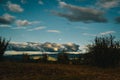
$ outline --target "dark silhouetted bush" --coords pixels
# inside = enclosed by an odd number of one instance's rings
[[[25,62],[29,62],[30,60],[30,56],[27,54],[25,52],[22,56],[22,61]]]
[[[62,63],[66,64],[69,63],[69,59],[68,55],[65,51],[64,49],[63,51],[59,52],[61,53],[58,53],[57,59],[58,63]]]
[[[45,53],[42,54],[42,60],[41,58],[42,62],[47,63],[48,61],[48,55]]]
[[[104,67],[114,67],[118,65],[120,61],[120,41],[115,41],[115,37],[111,35],[108,36],[96,37],[94,40],[93,44],[88,46],[89,49],[88,52],[90,55],[89,54],[88,59],[92,60],[91,61],[91,64],[93,64],[97,66]]]
[[[5,38],[0,37],[0,62],[3,58],[3,55],[5,52],[10,40],[6,40]]]

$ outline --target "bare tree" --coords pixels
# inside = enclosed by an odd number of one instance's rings
[[[3,58],[3,55],[5,52],[10,41],[11,40],[7,40],[4,38],[0,37],[0,60],[4,59]]]

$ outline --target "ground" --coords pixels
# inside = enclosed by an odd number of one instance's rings
[[[0,62],[0,80],[120,80],[120,68],[109,68],[105,69],[91,66],[85,65],[79,65],[63,64],[50,64],[34,63],[24,63],[8,62]]]

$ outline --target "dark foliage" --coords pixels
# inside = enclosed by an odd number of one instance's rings
[[[30,56],[27,54],[25,52],[22,56],[22,61],[25,62],[29,62],[30,60]]]
[[[7,47],[10,41],[11,40],[7,40],[4,38],[0,37],[0,59],[1,61],[3,57],[3,53],[4,54]]]
[[[91,62],[91,64],[93,64],[97,66],[104,67],[113,67],[117,66],[120,62],[120,41],[115,41],[115,39],[114,41],[115,37],[111,35],[108,36],[96,37],[94,40],[93,44],[88,46],[89,50],[88,53],[91,55],[87,56],[88,58]]]
[[[41,58],[42,62],[47,63],[48,61],[48,55],[45,53],[42,54],[42,60]]]
[[[69,63],[69,59],[68,55],[65,51],[64,49],[62,52],[58,53],[57,59],[58,63],[62,63],[66,64]]]

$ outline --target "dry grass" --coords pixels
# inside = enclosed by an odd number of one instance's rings
[[[95,67],[79,65],[73,65],[57,64],[49,64],[33,63],[21,63],[5,62],[0,62],[0,80],[120,80],[120,68],[110,69],[111,68],[107,69],[103,69]]]

